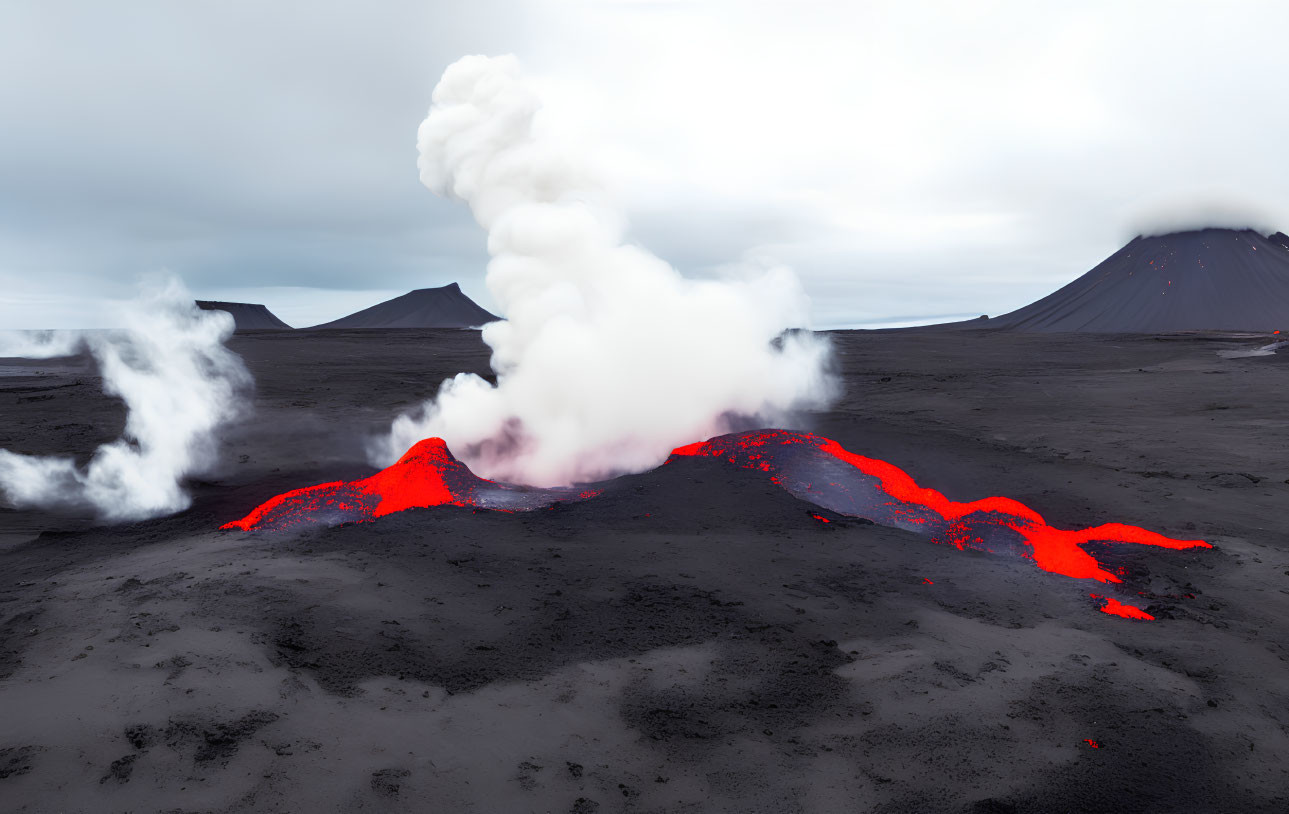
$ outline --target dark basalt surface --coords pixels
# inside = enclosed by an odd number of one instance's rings
[[[11,811],[1100,812],[1285,811],[1289,795],[1289,534],[1285,356],[1222,359],[1217,354],[1258,340],[1021,334],[834,334],[848,395],[833,411],[804,417],[798,426],[904,468],[921,483],[960,501],[1001,494],[1026,502],[1063,529],[1113,520],[1214,543],[1214,550],[1098,549],[1097,556],[1127,571],[1154,623],[1100,614],[1084,582],[1040,571],[1024,561],[945,546],[801,503],[758,474],[709,458],[681,458],[653,472],[618,479],[597,499],[514,515],[449,507],[401,512],[372,522],[273,535],[213,531],[271,496],[305,484],[370,476],[362,442],[459,370],[486,372],[486,350],[472,331],[353,332],[249,334],[231,340],[257,377],[255,417],[224,438],[222,470],[194,487],[195,507],[179,516],[105,530],[82,518],[0,508],[0,798]],[[0,447],[84,456],[120,431],[125,415],[79,359],[11,365],[0,379]]]

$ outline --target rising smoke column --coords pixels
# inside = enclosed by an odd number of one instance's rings
[[[21,455],[0,448],[0,494],[16,507],[66,507],[91,510],[108,521],[137,520],[169,514],[188,508],[191,501],[181,483],[186,476],[207,471],[216,460],[216,432],[242,412],[242,395],[252,380],[240,357],[223,346],[234,330],[233,318],[223,311],[200,311],[178,280],[169,279],[157,289],[125,307],[122,315],[130,330],[94,332],[53,332],[39,337],[25,348],[38,356],[89,350],[100,368],[105,392],[123,399],[129,412],[122,438],[99,447],[86,468],[78,468],[71,458]],[[0,350],[13,355],[22,348],[14,341]]]
[[[524,81],[515,58],[470,56],[449,67],[434,91],[432,109],[418,131],[420,180],[435,193],[465,201],[488,234],[487,283],[507,319],[484,327],[498,384],[465,373],[443,383],[436,398],[396,420],[389,435],[374,446],[373,462],[388,466],[418,440],[438,435],[475,471],[487,477],[538,485],[566,484],[660,465],[673,447],[729,431],[734,417],[754,417],[762,425],[780,421],[794,410],[824,406],[835,388],[825,369],[829,347],[811,335],[784,332],[807,323],[808,302],[794,274],[786,268],[762,269],[737,279],[691,281],[643,248],[623,243],[619,216],[594,203],[600,196],[592,173],[533,127],[540,101]]]

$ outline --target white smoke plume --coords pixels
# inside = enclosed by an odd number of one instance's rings
[[[435,399],[395,421],[389,435],[374,446],[373,460],[386,465],[421,438],[440,435],[463,461],[486,477],[537,485],[566,484],[648,469],[663,462],[672,448],[731,430],[732,417],[756,417],[763,425],[784,420],[792,411],[824,405],[833,396],[834,380],[825,372],[830,348],[812,334],[789,332],[808,321],[808,301],[794,273],[783,267],[749,270],[740,278],[698,281],[684,278],[670,265],[641,248],[623,243],[618,215],[594,204],[600,195],[592,172],[533,127],[540,101],[522,77],[516,58],[471,56],[450,65],[435,89],[430,113],[418,130],[420,180],[433,192],[465,201],[488,234],[487,283],[507,319],[484,327],[498,384],[465,373],[443,383]]]
[[[35,331],[7,331],[0,331],[0,358],[44,359],[74,355],[79,352],[83,343],[82,338],[78,332],[53,330]]]
[[[16,507],[65,507],[91,510],[107,521],[128,521],[171,514],[187,508],[192,501],[183,487],[184,477],[209,470],[217,459],[216,431],[240,414],[251,378],[240,357],[223,346],[234,329],[232,316],[222,311],[200,311],[178,280],[168,279],[157,289],[124,307],[121,317],[128,330],[47,332],[23,355],[66,355],[84,348],[94,357],[102,373],[104,392],[121,398],[129,411],[122,439],[100,446],[87,466],[79,469],[71,458],[21,455],[0,448],[0,494]],[[18,349],[17,342],[0,349],[0,356]]]

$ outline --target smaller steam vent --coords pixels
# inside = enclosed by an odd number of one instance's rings
[[[291,326],[281,320],[262,304],[196,300],[196,305],[203,310],[221,310],[229,313],[235,318],[235,331],[240,332],[258,330],[294,330]]]
[[[429,328],[474,328],[499,320],[497,316],[485,310],[462,292],[456,282],[441,287],[416,290],[334,321],[314,326],[309,330],[322,329],[406,329]]]
[[[1267,238],[1255,230],[1210,228],[1155,236],[1139,236],[1090,271],[1059,290],[1023,308],[988,320],[988,328],[1015,331],[1049,332],[1153,333],[1183,331],[1274,331],[1289,327],[1289,237],[1279,231]]]

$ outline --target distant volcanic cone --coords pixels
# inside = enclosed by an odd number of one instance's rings
[[[210,311],[220,310],[230,313],[235,319],[235,331],[240,332],[251,330],[294,330],[291,326],[277,317],[263,304],[197,300],[196,304],[200,309]]]
[[[970,326],[1019,331],[1052,332],[1149,333],[1183,331],[1273,331],[1289,327],[1289,238],[1280,232],[1268,238],[1255,231],[1211,228],[1156,236],[1139,236],[1086,274],[1052,294],[1018,310],[981,323],[963,323]]]
[[[501,319],[484,309],[462,292],[456,282],[437,288],[416,290],[331,322],[315,326],[310,329],[406,329],[429,328],[475,328]]]

